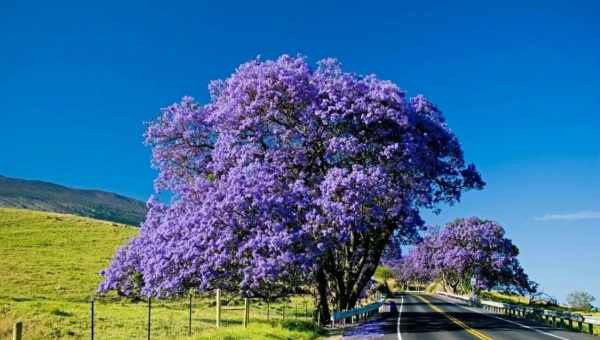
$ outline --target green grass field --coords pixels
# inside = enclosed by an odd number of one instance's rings
[[[0,339],[9,338],[15,320],[23,320],[26,339],[89,338],[90,301],[100,281],[99,271],[107,266],[116,249],[127,240],[137,234],[137,229],[128,226],[69,215],[40,212],[25,210],[0,208]],[[215,328],[215,311],[213,297],[206,296],[193,298],[192,321],[193,337],[187,337],[189,312],[188,300],[168,301],[154,301],[152,311],[152,339],[315,339],[320,333],[307,316],[312,308],[312,300],[307,297],[296,297],[284,303],[280,302],[268,306],[263,302],[251,301],[249,327],[245,330],[241,325],[243,311],[239,309],[239,299],[223,309],[223,328]],[[136,302],[112,297],[96,301],[95,331],[97,339],[129,339],[145,337],[147,330],[147,301]]]

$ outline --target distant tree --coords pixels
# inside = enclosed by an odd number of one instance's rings
[[[438,279],[455,292],[460,291],[477,290],[497,288],[507,291],[534,292],[537,287],[528,277],[517,259],[519,253],[518,249],[510,240],[505,238],[505,231],[500,225],[492,221],[472,217],[464,219],[459,219],[447,224],[442,230],[433,230],[409,253],[400,269],[405,271],[409,278],[422,280],[427,279]],[[474,286],[470,286],[472,277],[475,282]]]
[[[352,308],[369,283],[380,261],[383,250],[390,243],[411,242],[424,222],[419,215],[420,209],[436,209],[440,204],[457,202],[464,190],[483,187],[483,183],[474,166],[465,163],[459,141],[446,124],[439,110],[422,96],[408,97],[392,82],[344,72],[335,60],[323,60],[315,70],[301,57],[283,56],[273,61],[254,60],[240,66],[227,80],[210,83],[211,101],[204,106],[188,97],[162,111],[162,115],[147,128],[146,143],[152,148],[153,162],[159,173],[155,182],[156,192],[167,191],[173,195],[170,205],[150,200],[148,214],[139,235],[116,254],[109,268],[105,270],[101,291],[116,290],[127,293],[139,287],[132,282],[135,273],[141,273],[140,293],[147,296],[169,296],[218,288],[267,298],[289,294],[302,284],[314,287],[321,320],[329,320],[329,304],[333,303],[336,309]]]
[[[416,284],[423,284],[436,278],[439,275],[438,268],[434,267],[433,263],[431,260],[434,251],[432,241],[435,239],[431,236],[435,233],[430,231],[430,234],[419,242],[417,246],[411,249],[407,255],[394,263],[392,270],[397,281],[404,286],[410,286]]]
[[[573,308],[577,310],[588,311],[592,310],[593,306],[592,304],[595,300],[595,297],[588,293],[584,291],[575,291],[570,293],[567,297],[567,303]]]

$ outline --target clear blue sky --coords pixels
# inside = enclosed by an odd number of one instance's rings
[[[467,194],[462,203],[436,216],[427,215],[430,222],[441,223],[460,216],[475,215],[499,220],[522,251],[521,260],[533,279],[540,282],[545,290],[562,299],[569,290],[586,289],[600,299],[600,30],[599,1],[503,1],[490,5],[480,1],[459,2],[396,1],[385,4],[371,1],[328,3],[247,1],[245,5],[227,6],[226,1],[215,1],[208,5],[167,2],[101,1],[96,8],[76,3],[4,0],[0,2],[0,146],[0,174],[17,177],[43,179],[72,186],[110,190],[145,200],[150,195],[154,173],[149,167],[149,151],[142,146],[143,122],[154,118],[159,109],[189,94],[205,102],[209,80],[228,76],[238,64],[259,55],[270,59],[284,53],[303,53],[313,61],[330,55],[341,60],[347,69],[361,73],[373,73],[396,82],[410,94],[423,93],[442,108],[451,126],[461,139],[467,158],[477,164],[489,186],[484,191]]]

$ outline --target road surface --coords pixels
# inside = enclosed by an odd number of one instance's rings
[[[440,339],[457,340],[473,340],[507,339],[522,340],[530,339],[551,340],[596,340],[600,338],[585,334],[570,332],[546,326],[538,322],[530,321],[494,313],[478,308],[471,307],[460,301],[445,297],[434,295],[405,293],[395,297],[389,301],[392,312],[384,314],[377,318],[353,328],[347,329],[344,333],[343,340],[373,339],[404,340],[436,340]]]

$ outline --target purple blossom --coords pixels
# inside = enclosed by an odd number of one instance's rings
[[[458,140],[445,124],[440,111],[422,96],[410,98],[392,82],[379,79],[372,75],[363,77],[344,72],[334,59],[325,59],[313,70],[303,58],[283,55],[276,60],[253,60],[242,65],[226,80],[210,82],[210,102],[202,106],[189,97],[163,110],[159,118],[148,125],[145,140],[152,150],[152,164],[159,172],[155,185],[157,193],[165,191],[172,195],[172,202],[164,204],[151,200],[147,217],[138,236],[118,251],[104,276],[100,291],[117,290],[125,294],[164,296],[221,288],[249,295],[270,297],[288,294],[298,286],[311,286],[317,291],[321,313],[327,313],[329,301],[341,309],[353,306],[369,282],[386,246],[414,241],[423,223],[418,210],[434,208],[440,203],[457,202],[464,190],[483,187],[483,183],[474,166],[465,164]]]
[[[531,291],[531,283],[517,259],[518,249],[510,240],[506,238],[504,229],[494,221],[484,220],[474,217],[463,219],[459,219],[447,224],[443,229],[433,230],[404,258],[395,270],[400,280],[425,282],[435,279],[439,279],[455,291],[473,288],[476,290],[498,288],[506,290]],[[475,287],[470,287],[470,279],[475,278]]]

